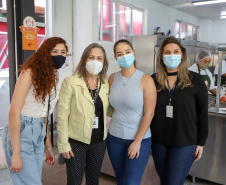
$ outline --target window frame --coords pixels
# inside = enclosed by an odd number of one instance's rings
[[[116,3],[117,12],[116,19],[116,41],[119,39],[120,25],[119,21],[120,21],[119,15],[118,13],[120,5],[126,6],[130,8],[131,8],[131,17],[130,34],[129,38],[130,37],[134,35],[133,32],[133,10],[141,11],[142,13],[142,35],[146,34],[145,33],[145,9],[135,5],[120,1],[121,0],[108,0],[108,1]],[[115,42],[115,41],[104,41],[103,38],[103,0],[100,0],[100,6],[99,5],[98,8],[100,7],[100,9],[98,12],[98,17],[99,15],[99,11],[100,11],[100,25],[97,26],[100,26],[98,34],[101,34],[98,36],[99,40],[97,41],[102,42],[108,42],[110,43]],[[99,17],[97,18],[99,19]],[[99,4],[99,1],[98,2]]]
[[[193,28],[196,28],[197,30],[197,36],[196,40],[198,40],[198,38],[199,26],[197,26],[193,24],[189,23],[179,20],[175,20],[175,26],[177,21],[179,24],[179,38],[182,39],[188,40],[187,38],[188,26],[192,26],[192,38],[190,39],[189,40],[194,40],[194,35]],[[180,32],[181,28],[181,24],[187,25],[186,26],[186,37],[185,38],[181,38],[181,30]],[[176,29],[174,25],[174,32],[176,32]]]

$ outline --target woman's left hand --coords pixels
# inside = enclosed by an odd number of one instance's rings
[[[130,159],[134,159],[135,157],[138,158],[139,156],[140,150],[141,142],[137,141],[134,140],[130,145],[128,149],[128,155]]]
[[[46,158],[45,162],[48,164],[54,165],[55,160],[55,156],[52,148],[48,148],[47,150],[46,148]]]
[[[201,146],[197,145],[196,148],[195,154],[195,158],[194,162],[198,161],[201,157],[203,152],[203,146]]]

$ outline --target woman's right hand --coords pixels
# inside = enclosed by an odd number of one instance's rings
[[[12,172],[16,172],[20,173],[22,169],[23,165],[23,162],[21,156],[22,155],[14,154],[12,156],[11,166],[10,164],[10,169]]]
[[[72,153],[72,149],[71,151],[63,153],[62,154],[63,157],[67,159],[70,159],[71,157],[75,157],[73,151]]]

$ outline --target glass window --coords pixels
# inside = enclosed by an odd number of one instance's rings
[[[45,23],[45,14],[46,0],[35,0],[34,5],[35,3],[35,18],[36,22]]]
[[[10,99],[9,90],[9,70],[8,51],[8,43],[7,26],[7,22],[3,22],[0,22],[0,106],[1,104],[0,111],[0,137],[2,132],[3,127],[7,126],[8,120],[8,108],[10,104],[10,102],[9,97]],[[7,13],[6,0],[0,0],[0,16],[3,20],[7,18]],[[3,161],[5,160],[3,157]]]
[[[175,24],[175,37],[178,38],[179,38],[179,37],[180,29],[179,31],[180,24],[181,23],[177,22]]]
[[[99,0],[99,18],[98,22],[99,26],[99,40],[102,41],[112,41],[114,42],[119,39],[125,39],[130,40],[132,34],[133,35],[142,35],[143,29],[142,30],[143,22],[143,11],[141,10],[137,10],[136,7],[132,6],[133,5],[121,4],[117,2],[119,1],[114,2],[113,0]]]
[[[181,23],[180,30],[180,38],[185,39],[186,39],[187,25],[183,23]]]
[[[6,12],[7,14],[7,5],[6,7],[7,3],[6,0],[0,0],[0,17],[2,17],[6,18],[7,16]]]
[[[191,25],[187,25],[187,39],[190,40],[192,39],[192,26]]]
[[[9,67],[8,58],[8,43],[7,32],[0,32],[0,55],[1,53],[0,58],[0,72],[3,69],[7,69]],[[1,26],[1,21],[0,24]]]
[[[98,14],[99,14],[98,17],[99,15],[98,23],[99,29],[98,27],[99,33],[98,37],[99,35],[99,39],[97,40],[100,40],[101,28],[101,0],[99,0],[98,7],[99,8],[98,11],[99,9]]]
[[[111,41],[115,42],[116,40],[116,13],[114,12],[118,12],[116,10],[116,4],[117,3],[106,0],[103,0],[103,41]]]
[[[175,36],[176,38],[180,38],[190,40],[197,40],[197,37],[198,27],[178,21],[176,21],[175,24]]]
[[[123,6],[125,5],[120,5],[119,12],[119,24],[120,22],[119,29],[120,27],[119,35],[119,39],[125,39],[129,40],[130,39],[131,31],[131,8],[129,7]]]
[[[197,36],[198,28],[197,27],[193,27],[193,40],[197,40]]]
[[[39,26],[35,25],[41,30],[39,30],[37,38],[37,44],[39,48],[40,46],[43,42],[44,42],[46,38],[45,37],[45,12],[46,4],[46,0],[34,0],[35,6],[35,18],[36,22],[40,23],[44,23],[43,24],[39,24],[39,25],[43,25],[44,26]]]
[[[37,39],[37,43],[38,47],[38,49],[40,45],[46,40],[45,33],[45,27],[39,27],[41,26],[37,27],[40,29],[38,33]]]
[[[133,16],[133,24],[132,22],[133,28],[133,35],[142,35],[142,27],[143,17],[143,13],[144,12],[140,11],[133,9],[132,13],[133,12],[132,18]]]

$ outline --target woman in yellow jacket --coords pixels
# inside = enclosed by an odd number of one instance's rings
[[[106,74],[108,67],[108,62],[104,48],[98,44],[95,43],[88,46],[84,51],[74,75],[66,78],[62,84],[59,96],[58,107],[57,127],[58,133],[58,147],[59,151],[66,160],[67,176],[67,185],[78,185],[82,184],[83,175],[85,169],[86,177],[86,184],[98,185],[99,175],[102,163],[106,148],[106,142],[105,140],[107,136],[106,121],[106,114],[109,102],[108,103],[109,89],[109,85],[106,79]]]

